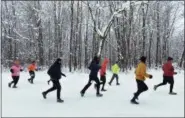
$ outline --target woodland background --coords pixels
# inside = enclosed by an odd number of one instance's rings
[[[33,60],[37,60],[39,66],[44,67],[49,67],[58,56],[62,58],[62,68],[68,68],[70,72],[73,71],[86,69],[95,54],[96,55],[99,51],[100,47],[100,43],[103,43],[101,54],[102,59],[107,56],[110,60],[109,68],[116,60],[121,60],[121,65],[122,71],[125,71],[135,67],[138,62],[139,57],[143,55],[147,56],[147,64],[149,68],[156,68],[161,66],[168,56],[172,56],[177,66],[181,68],[185,67],[184,36],[184,1],[1,1],[1,52],[2,66],[6,68],[9,67],[14,59],[20,59],[23,65],[30,63]],[[102,37],[104,40],[101,42]],[[118,13],[119,9],[121,12]]]

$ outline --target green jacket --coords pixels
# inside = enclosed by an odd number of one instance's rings
[[[111,69],[114,74],[118,74],[120,70],[120,69],[118,65],[119,64],[114,64]]]

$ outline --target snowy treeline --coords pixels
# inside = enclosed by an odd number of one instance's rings
[[[6,67],[10,66],[11,62],[16,58],[20,59],[23,64],[28,63],[32,60],[37,60],[39,65],[44,66],[48,66],[58,57],[62,57],[62,67],[68,67],[71,72],[78,69],[86,68],[94,55],[98,54],[100,52],[102,58],[107,57],[110,59],[110,65],[120,58],[121,62],[121,69],[126,70],[135,66],[138,60],[141,55],[146,55],[148,60],[147,62],[150,67],[158,67],[165,61],[167,56],[171,56],[174,57],[174,61],[178,63],[181,68],[184,64],[185,53],[184,50],[184,1],[106,1],[2,1],[2,12],[1,16],[2,20],[1,25],[2,37],[1,41],[2,45],[2,65]]]

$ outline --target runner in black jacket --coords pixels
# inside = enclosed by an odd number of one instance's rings
[[[65,76],[66,75],[61,72],[61,60],[59,57],[49,69],[48,72],[47,72],[50,77],[52,82],[53,82],[53,87],[49,89],[48,90],[43,92],[42,94],[45,99],[46,99],[46,95],[50,92],[55,91],[53,90],[57,90],[57,102],[63,102],[65,101],[60,98],[61,86],[59,80],[60,78],[61,80],[61,76],[67,77]]]
[[[99,65],[99,58],[96,56],[95,56],[89,67],[90,71],[91,71],[89,76],[89,80],[87,84],[85,86],[81,91],[81,93],[80,91],[82,98],[84,95],[86,90],[90,87],[92,83],[90,82],[95,81],[96,82],[97,88],[96,90],[98,91],[96,93],[97,97],[102,97],[103,96],[99,91],[100,87],[100,83],[99,79],[97,75],[99,70],[101,67]]]

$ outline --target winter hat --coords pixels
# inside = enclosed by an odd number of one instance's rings
[[[98,65],[99,61],[99,57],[98,56],[94,56],[93,61],[97,63]]]
[[[17,58],[14,62],[14,64],[19,65],[20,63],[20,62]]]
[[[37,61],[32,61],[32,63],[35,63]]]
[[[167,57],[169,58],[166,60],[170,61],[174,59],[172,57]]]
[[[93,60],[96,61],[100,60],[99,59],[97,56],[94,56]]]
[[[146,56],[143,56],[139,59],[143,62],[146,62]]]
[[[61,60],[62,59],[58,58],[57,59],[55,62],[55,64],[61,64]]]
[[[59,59],[58,57],[56,61],[58,62],[61,61],[60,57]]]

